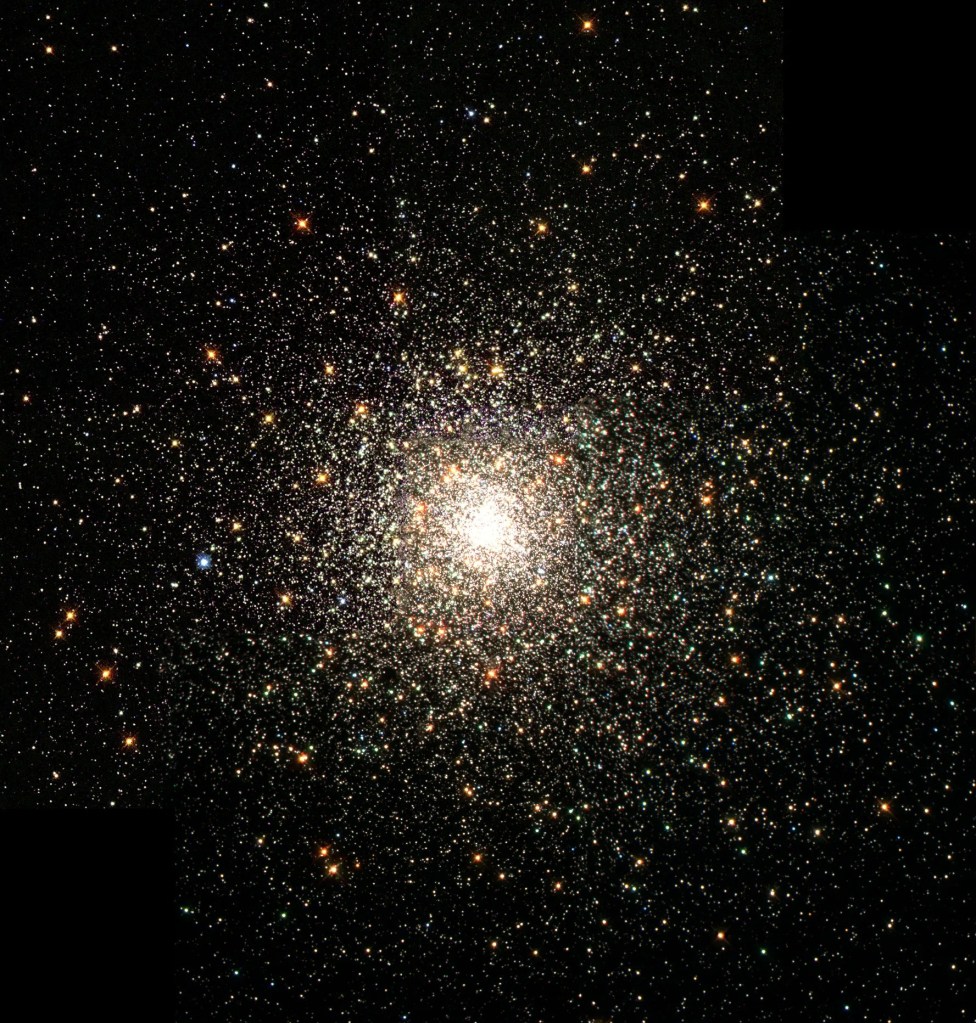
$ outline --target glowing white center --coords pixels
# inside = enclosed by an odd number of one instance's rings
[[[463,525],[463,533],[468,543],[473,547],[484,550],[497,552],[510,545],[512,540],[512,522],[503,510],[492,500],[486,500],[468,514]]]

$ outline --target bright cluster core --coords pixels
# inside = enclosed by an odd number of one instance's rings
[[[494,493],[487,487],[476,487],[473,493],[463,500],[455,521],[455,525],[464,561],[473,567],[497,568],[501,562],[525,554],[525,547],[519,541],[519,532],[510,498]]]

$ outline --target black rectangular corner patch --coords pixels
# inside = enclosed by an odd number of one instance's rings
[[[3,970],[6,998],[32,1008],[33,1018],[53,1019],[66,1008],[74,1018],[90,1014],[96,1019],[106,1010],[123,1012],[144,1020],[173,1020],[173,991],[175,899],[174,890],[174,829],[172,813],[150,809],[0,809],[0,876],[3,880],[3,922],[8,941]]]

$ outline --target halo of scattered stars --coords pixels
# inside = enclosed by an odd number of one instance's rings
[[[5,56],[31,84],[5,118],[20,155],[9,174],[24,206],[12,229],[20,269],[8,279],[3,417],[13,436],[10,653],[21,685],[0,750],[17,768],[4,797],[41,806],[171,806],[179,824],[181,1019],[514,1020],[784,1019],[899,1018],[899,1006],[934,998],[957,1020],[972,956],[963,945],[964,818],[971,810],[971,616],[963,570],[971,556],[971,299],[959,281],[970,243],[952,236],[784,235],[779,231],[778,12],[763,4],[448,9],[274,4],[190,7],[175,22],[148,10],[40,13]]]

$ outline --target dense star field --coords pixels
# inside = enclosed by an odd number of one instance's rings
[[[972,1020],[973,622],[967,568],[973,561],[971,240],[951,234],[785,233],[781,227],[781,23],[775,2],[599,6],[252,2],[53,6],[2,15],[7,252],[2,316],[7,690],[0,739],[3,805],[167,808],[178,824],[178,1005],[183,1020],[487,1021]]]

